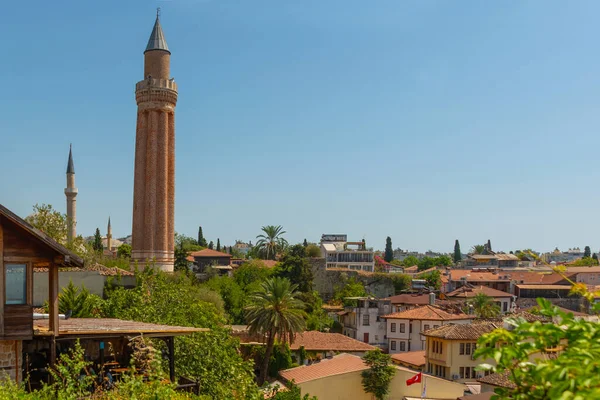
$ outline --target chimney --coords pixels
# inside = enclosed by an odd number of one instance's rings
[[[429,292],[429,305],[435,305],[435,301],[436,297],[435,293],[431,292],[430,294]]]

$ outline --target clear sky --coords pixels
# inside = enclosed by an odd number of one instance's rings
[[[386,236],[392,236],[394,248],[451,251],[457,237],[463,249],[490,239],[496,251],[531,247],[538,250],[590,245],[594,251],[600,247],[598,238],[600,122],[600,1],[566,1],[296,0],[130,0],[9,1],[2,4],[0,73],[3,79],[0,101],[0,202],[23,217],[30,213],[34,203],[48,203],[65,212],[65,174],[69,143],[73,144],[78,193],[78,233],[89,235],[99,226],[104,235],[109,214],[116,238],[131,232],[135,117],[134,84],[142,78],[143,52],[154,22],[156,6],[162,7],[162,24],[172,55],[172,73],[180,88],[176,117],[176,231],[194,236],[201,224],[208,239],[230,245],[235,239],[254,240],[263,224],[283,225],[291,242],[319,240],[321,233],[346,233],[354,240],[366,239],[368,245],[383,249]]]

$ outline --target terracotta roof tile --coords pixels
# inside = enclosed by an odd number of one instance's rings
[[[190,255],[195,258],[198,257],[227,257],[231,258],[232,256],[229,254],[210,249],[204,249],[199,251],[193,252]]]
[[[308,366],[302,366],[281,371],[280,374],[286,381],[293,381],[298,384],[330,376],[368,369],[367,365],[363,361],[360,357],[352,355],[346,353],[342,353],[329,359],[326,359]]]
[[[452,292],[446,294],[447,297],[466,298],[470,298],[474,297],[478,294],[482,293],[491,297],[498,298],[509,298],[514,296],[509,293],[495,289],[484,286],[480,286],[471,288],[464,286],[459,288]]]
[[[425,305],[429,303],[429,294],[401,294],[387,298],[391,301],[391,304],[408,304],[421,305]]]
[[[462,313],[458,314],[451,314],[437,307],[429,305],[423,306],[383,316],[383,318],[398,319],[430,320],[461,320],[470,319],[474,317]]]
[[[424,332],[423,335],[430,337],[436,337],[451,340],[476,340],[484,334],[489,333],[497,329],[502,327],[502,323],[482,322],[467,324],[453,324],[443,325],[437,328],[431,329]]]
[[[416,351],[397,353],[391,355],[392,360],[407,364],[413,365],[417,367],[423,367],[426,363],[425,350],[419,350],[421,351]]]
[[[519,283],[531,284],[540,283],[548,284],[557,283],[564,281],[564,277],[562,275],[553,272],[549,273],[522,271],[506,271],[500,270],[496,272],[486,272],[470,270],[450,270],[450,279],[453,281],[459,281],[464,277],[468,282],[503,281],[507,282],[512,281]],[[567,272],[567,276],[569,276],[570,272]]]
[[[325,351],[348,352],[364,352],[375,349],[375,347],[363,342],[351,338],[338,333],[325,333],[317,331],[307,331],[296,335],[293,343],[290,347],[291,350],[297,350],[303,346],[308,351]]]
[[[504,371],[500,373],[494,373],[476,380],[479,381],[478,382],[491,385],[496,386],[513,389],[517,387],[515,385],[509,378],[510,371]]]

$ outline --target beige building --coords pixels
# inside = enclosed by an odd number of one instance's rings
[[[387,327],[387,331],[386,336],[388,344],[388,352],[391,354],[402,352],[409,352],[425,349],[425,337],[422,332],[451,323],[458,324],[468,324],[472,321],[473,317],[465,314],[452,314],[438,307],[430,305],[425,306],[417,307],[383,316],[386,321]]]
[[[502,328],[502,323],[479,322],[462,326],[451,324],[427,331],[424,335],[426,339],[426,357],[427,363],[426,372],[442,378],[460,382],[474,381],[484,376],[484,372],[474,371],[478,365],[484,363],[493,363],[493,360],[477,360],[473,357],[479,337],[498,328]]]
[[[300,388],[302,395],[308,394],[319,399],[332,400],[372,400],[372,395],[365,392],[362,385],[362,379],[361,372],[369,368],[360,357],[344,353],[308,366],[301,366],[279,372],[286,382],[294,381]],[[387,400],[402,400],[406,397],[421,398],[422,390],[422,385],[418,384],[407,386],[405,381],[415,376],[416,372],[396,365],[396,373],[390,385],[390,391]],[[424,374],[423,379],[426,386],[426,399],[455,399],[464,395],[464,385]]]
[[[446,294],[447,298],[455,300],[462,300],[467,303],[475,298],[477,295],[482,294],[491,297],[493,300],[499,307],[502,314],[513,312],[513,304],[515,304],[516,296],[506,292],[481,285],[479,286],[474,286],[466,285]]]

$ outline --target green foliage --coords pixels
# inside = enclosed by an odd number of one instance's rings
[[[433,288],[436,290],[440,290],[442,285],[441,274],[439,270],[435,270],[421,276],[421,278],[426,280],[426,283],[428,287]]]
[[[270,399],[275,400],[318,400],[316,396],[310,396],[309,394],[301,395],[301,390],[297,385],[293,384],[288,384],[287,390],[278,392]]]
[[[292,368],[293,364],[292,354],[289,346],[286,342],[281,344],[276,344],[273,349],[270,360],[269,364],[268,371],[269,376],[276,377],[280,371],[285,369]]]
[[[406,257],[402,262],[402,265],[406,267],[418,266],[420,261],[419,260],[417,257],[411,255],[411,256]]]
[[[461,261],[462,257],[460,246],[458,239],[456,239],[454,247],[454,254],[453,259],[454,263],[457,263]]]
[[[212,250],[214,249],[214,245],[213,241],[210,241],[208,247],[208,248]]]
[[[73,318],[90,318],[100,316],[103,305],[103,300],[98,296],[89,293],[83,284],[81,288],[76,287],[70,279],[69,283],[59,294],[59,312],[63,314],[67,313],[70,309]],[[48,311],[48,304],[47,302],[43,305],[47,313]]]
[[[397,273],[392,274],[387,274],[388,277],[391,278],[395,290],[395,294],[399,294],[403,291],[408,290],[412,288],[412,279],[409,275]]]
[[[132,249],[131,245],[125,243],[118,247],[117,252],[117,256],[121,258],[131,258],[131,253]]]
[[[261,261],[254,260],[243,263],[238,269],[236,269],[233,274],[233,278],[238,285],[246,292],[249,292],[258,289],[258,284],[267,279],[273,275],[273,270],[264,267]],[[255,286],[251,288],[252,284]]]
[[[574,318],[573,314],[563,312],[544,299],[538,299],[539,314],[555,319],[560,319],[560,324],[544,324],[538,321],[529,323],[522,319],[516,318],[510,320],[511,330],[498,329],[481,337],[478,342],[478,346],[474,356],[483,359],[493,358],[497,365],[482,364],[482,369],[507,373],[509,378],[516,385],[514,389],[497,388],[494,398],[501,399],[508,398],[518,400],[579,400],[600,398],[600,330],[597,323]],[[561,352],[557,353],[555,357],[546,356],[547,349],[562,348]],[[575,289],[586,291],[585,287]]]
[[[283,256],[281,261],[275,269],[274,275],[289,279],[291,283],[297,285],[300,291],[305,292],[312,292],[313,280],[312,266],[306,256],[306,248],[300,244],[289,247]]]
[[[418,270],[421,271],[432,268],[440,266],[448,266],[452,265],[452,259],[447,255],[443,255],[438,257],[433,258],[429,257],[424,257],[418,261]]]
[[[306,247],[308,246],[308,243],[306,237],[303,242],[303,246]]]
[[[348,300],[344,298],[351,297],[362,297],[367,295],[364,284],[352,277],[347,280],[345,284],[338,286],[334,287],[334,299],[337,303],[341,303],[347,306],[356,306],[356,300]]]
[[[370,393],[378,400],[382,400],[386,398],[389,392],[389,386],[396,372],[395,367],[391,366],[391,356],[383,353],[380,349],[376,349],[367,352],[363,358],[364,361],[369,368],[361,373],[362,379],[362,384],[365,392]]]
[[[471,254],[484,254],[486,249],[486,246],[484,245],[474,245],[471,249]]]
[[[243,313],[243,309],[247,296],[247,295],[236,281],[226,276],[215,276],[205,283],[205,286],[220,294],[220,296],[224,303],[224,309],[230,317],[233,324],[245,324],[245,319]]]
[[[595,253],[593,253],[592,258],[597,264],[598,262],[598,255]]]
[[[102,239],[99,228],[96,228],[96,229],[93,240],[92,245],[93,250],[99,253],[103,252],[104,247],[103,249]]]
[[[314,244],[309,244],[305,246],[306,250],[306,257],[321,257],[321,251],[320,247]]]
[[[586,258],[583,258],[576,260],[569,264],[572,266],[594,266],[598,265],[598,260],[594,260],[596,259],[590,257]]]
[[[198,245],[202,247],[207,247],[207,242],[203,235],[202,227],[200,226],[199,226],[197,242]]]
[[[182,245],[180,245],[175,247],[174,252],[175,259],[174,264],[174,270],[177,271],[186,272],[190,270],[191,262],[187,258],[190,253],[184,249]]]
[[[87,252],[85,241],[81,235],[77,236],[71,243],[67,243],[67,234],[70,224],[66,215],[59,212],[53,209],[52,205],[41,204],[36,204],[33,208],[33,213],[25,218],[25,221],[41,231],[62,245],[73,251],[80,256],[84,256]]]
[[[480,318],[495,318],[499,316],[501,311],[499,306],[494,302],[493,298],[483,293],[478,293],[473,299],[467,302],[467,309],[464,311],[469,314],[471,313],[471,307],[475,314]]]
[[[202,246],[198,244],[197,240],[189,236],[183,235],[184,234],[175,233],[174,244],[175,242],[175,247],[179,247],[182,248],[188,252],[192,252],[202,250],[207,246]]]
[[[591,250],[589,246],[585,246],[584,251],[583,259],[584,258],[590,258],[591,256]]]
[[[221,251],[220,239],[218,238],[217,240],[216,251]]]
[[[251,335],[259,334],[266,336],[266,349],[265,356],[260,369],[260,375],[258,381],[260,386],[266,381],[268,364],[275,342],[275,337],[284,342],[292,342],[294,334],[303,331],[306,325],[305,320],[306,315],[304,311],[305,305],[298,297],[297,286],[292,284],[286,278],[275,277],[262,282],[260,289],[249,296],[249,303],[246,307],[246,317]]]
[[[265,259],[270,259],[274,260],[278,252],[283,251],[287,245],[287,240],[282,237],[285,232],[281,226],[268,225],[262,227],[263,234],[257,236],[258,240],[255,247],[258,254],[263,255]]]
[[[217,399],[254,399],[259,391],[253,381],[253,365],[243,360],[239,353],[239,341],[231,336],[230,331],[225,327],[227,320],[218,295],[206,287],[196,285],[193,279],[183,274],[170,275],[147,268],[143,271],[136,273],[137,285],[132,290],[118,287],[108,291],[103,312],[105,316],[152,323],[209,328],[210,332],[203,332],[175,338],[175,356],[177,373],[201,382],[200,394]]]
[[[322,308],[323,302],[317,291],[305,293],[300,293],[299,297],[305,304],[306,308],[305,310],[308,316],[306,322],[307,330],[314,330],[324,332],[329,331],[333,325],[334,320],[328,315],[326,311]]]
[[[386,239],[385,251],[384,256],[384,260],[389,263],[390,262],[393,260],[393,256],[392,241],[390,237],[388,236]]]

